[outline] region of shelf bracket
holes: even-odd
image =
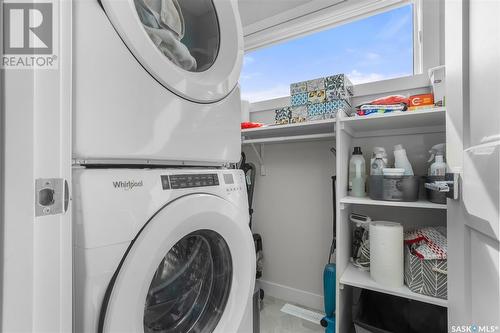
[[[260,151],[257,149],[255,144],[251,142],[251,146],[255,153],[258,159],[259,164],[260,168],[260,175],[262,176],[266,176],[266,171],[264,163],[264,144],[260,144]]]
[[[345,208],[345,204],[343,203],[339,203],[339,206],[340,210],[344,210]]]

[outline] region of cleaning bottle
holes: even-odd
[[[375,159],[377,154],[380,153],[382,156],[383,161],[386,166],[388,165],[388,157],[386,151],[384,147],[374,147],[370,161],[370,165],[372,165]]]
[[[366,174],[365,165],[365,161],[361,151],[361,147],[355,147],[349,164],[349,190],[351,195],[357,197],[361,197],[365,196],[365,180]]]
[[[447,170],[447,166],[445,162],[444,156],[446,152],[446,145],[443,143],[433,146],[429,152],[432,155],[428,161],[429,163],[435,160],[430,166],[428,170],[428,176],[445,176]]]
[[[409,176],[413,176],[414,174],[411,163],[409,161],[407,156],[406,151],[401,144],[399,144],[394,146],[395,168],[400,168],[405,169],[405,171],[404,175]]]
[[[374,159],[372,159],[370,167],[370,175],[383,175],[383,169],[387,167],[387,162],[385,161],[383,156],[381,152],[376,153],[376,154]]]

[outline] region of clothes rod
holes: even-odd
[[[331,133],[312,134],[306,135],[287,136],[277,137],[273,137],[253,139],[246,139],[242,140],[242,144],[252,144],[271,143],[286,142],[299,141],[320,140],[318,139],[335,138],[335,133],[333,132]]]

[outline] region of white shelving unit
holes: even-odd
[[[271,143],[288,142],[309,141],[331,139],[335,139],[335,119],[329,119],[325,120],[313,121],[282,125],[269,125],[262,127],[249,129],[245,129],[241,131],[243,145],[248,144],[258,144]]]
[[[419,201],[412,202],[390,201],[377,200],[373,200],[368,197],[357,197],[347,196],[341,199],[340,198],[340,203],[347,204],[367,205],[378,206],[406,207],[413,208],[436,209],[442,209],[446,210],[447,206],[444,204],[438,204],[430,202],[424,199],[420,199]]]
[[[402,112],[383,114],[378,114],[366,116],[347,117],[341,118],[341,127],[355,138],[375,136],[403,135],[410,134],[420,134],[441,132],[445,132],[445,108],[433,108]]]
[[[405,286],[398,288],[394,288],[382,286],[377,283],[370,277],[370,273],[367,271],[363,271],[350,264],[349,264],[340,278],[340,283],[351,286],[375,291],[389,294],[419,301],[444,307],[448,306],[447,300],[415,293],[409,290],[409,288]]]
[[[353,317],[352,306],[355,288],[365,289],[445,307],[448,301],[411,292],[406,286],[399,288],[392,288],[381,285],[372,280],[369,273],[358,269],[350,263],[351,251],[352,224],[349,220],[350,212],[370,212],[372,219],[390,219],[402,223],[404,228],[430,225],[446,225],[446,205],[432,203],[424,199],[414,202],[401,202],[372,200],[368,196],[360,198],[348,196],[348,164],[354,146],[361,146],[366,160],[373,149],[378,146],[390,149],[397,144],[404,144],[417,176],[425,174],[428,155],[427,151],[431,146],[446,141],[446,108],[433,108],[398,113],[380,114],[363,117],[347,117],[341,114],[337,120],[336,134],[337,212],[337,227],[336,231],[337,247],[336,265],[337,269],[337,327],[336,332],[347,332],[351,330]]]

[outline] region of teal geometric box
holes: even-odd
[[[296,94],[291,96],[291,105],[294,106],[299,106],[308,104],[308,94],[307,92],[303,92],[303,93]]]
[[[327,103],[318,103],[314,104],[309,104],[307,107],[307,120],[320,120],[324,119],[325,109],[326,111],[325,104]]]

